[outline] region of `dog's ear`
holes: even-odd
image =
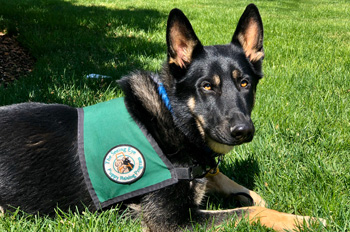
[[[168,64],[174,63],[179,67],[183,69],[189,64],[190,64],[195,53],[199,51],[203,47],[201,43],[197,37],[189,21],[182,11],[178,9],[173,9],[170,13],[168,18],[167,25],[166,39],[167,43],[168,51]]]
[[[246,56],[253,64],[261,61],[264,56],[263,43],[263,26],[261,18],[258,9],[254,4],[249,4],[246,8],[239,21],[235,32],[232,39],[232,43],[239,43],[242,47],[244,51]]]

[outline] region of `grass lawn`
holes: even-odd
[[[312,0],[301,1],[285,0],[281,1],[262,0],[253,2],[258,6],[264,23],[265,33],[264,45],[266,54],[264,62],[265,76],[259,84],[253,118],[257,131],[253,142],[237,147],[225,157],[221,170],[236,181],[258,192],[268,203],[270,208],[285,212],[325,218],[328,222],[327,228],[323,229],[316,225],[312,227],[314,231],[350,231],[350,5],[348,1]],[[0,87],[0,105],[31,101],[51,103],[56,102],[80,107],[111,99],[123,95],[113,81],[132,70],[143,69],[157,71],[166,57],[165,32],[167,14],[174,7],[181,8],[189,18],[198,36],[204,45],[226,43],[230,41],[238,20],[248,2],[242,0],[228,1],[224,0],[172,1],[148,0],[0,0],[0,31],[17,32],[19,40],[37,60],[34,70],[28,77],[19,80],[6,87]],[[0,217],[0,231],[140,231],[140,221],[134,222],[122,217],[114,209],[100,214],[86,212],[79,214],[57,212],[57,218],[49,218],[25,215],[21,212]],[[232,223],[224,226],[223,231],[269,231],[264,227],[241,222],[236,229]],[[111,76],[113,79],[85,79],[86,74],[95,73]],[[207,203],[209,208],[222,208],[219,202]],[[206,230],[194,225],[196,231]]]

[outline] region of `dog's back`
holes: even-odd
[[[0,205],[4,208],[10,205],[13,207],[21,206],[21,209],[30,213],[35,213],[39,211],[43,213],[52,213],[52,209],[58,206],[66,211],[70,205],[75,206],[78,198],[84,201],[89,200],[85,185],[82,177],[79,160],[76,154],[77,147],[76,143],[77,137],[77,113],[76,109],[67,106],[54,104],[26,103],[8,106],[0,108],[0,126],[1,130],[0,137]],[[78,203],[77,207],[83,207]]]

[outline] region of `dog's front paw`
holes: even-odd
[[[325,219],[316,217],[304,216],[300,216],[298,215],[296,219],[296,223],[298,223],[298,225],[303,225],[303,223],[306,223],[307,226],[311,226],[309,225],[315,223],[319,224],[322,224],[324,228],[325,227],[327,226],[327,221]]]
[[[253,191],[248,190],[248,194],[247,192],[242,192],[232,193],[230,197],[231,197],[237,201],[239,202],[239,206],[256,206],[265,207],[267,206],[266,202],[262,199],[262,197]]]
[[[207,184],[207,191],[217,192],[221,193],[228,197],[238,201],[241,206],[257,206],[266,207],[267,205],[260,195],[238,184],[220,172],[214,175],[207,175],[206,177],[208,181]]]
[[[238,210],[242,210],[242,212],[246,213],[244,216],[249,219],[250,222],[259,222],[260,224],[272,229],[278,232],[293,231],[303,231],[311,227],[311,224],[318,224],[322,227],[326,227],[326,222],[324,219],[306,216],[302,216],[285,213],[279,212],[278,211],[266,208],[264,207],[255,206],[251,207],[238,208]]]
[[[267,204],[263,198],[255,192],[253,191],[249,191],[249,193],[251,197],[253,200],[254,205],[256,206],[267,207]]]

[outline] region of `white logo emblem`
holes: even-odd
[[[105,174],[113,181],[117,183],[124,184],[132,183],[141,178],[144,173],[145,169],[145,161],[143,156],[139,150],[132,146],[128,145],[120,145],[111,149],[105,156],[103,165]]]

